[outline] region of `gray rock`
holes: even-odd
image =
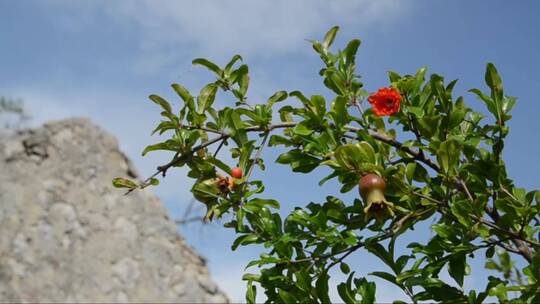
[[[203,259],[187,245],[168,216],[161,202],[147,190],[134,192],[128,196],[111,186],[111,179],[118,176],[138,177],[136,171],[123,153],[119,151],[117,140],[85,119],[72,119],[49,123],[38,129],[0,133],[0,302],[187,302],[191,303],[228,302],[227,298],[211,279]]]

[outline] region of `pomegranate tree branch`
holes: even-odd
[[[370,136],[377,140],[385,143],[405,152],[415,159],[427,165],[438,172],[440,171],[440,167],[430,159],[424,156],[424,154],[409,147],[404,146],[401,142],[371,130],[369,131]],[[182,128],[193,130],[200,130],[211,133],[220,134],[215,138],[194,147],[186,154],[190,155],[215,143],[227,140],[231,135],[224,131],[196,126],[182,126]],[[169,169],[179,163],[183,156],[180,152],[177,152],[169,163],[158,167],[155,173],[142,182],[141,187],[143,188],[149,185],[152,180],[160,174],[164,176]],[[247,132],[265,132],[269,133],[274,130],[278,129],[295,127],[297,122],[276,123],[266,127],[256,126],[250,127],[243,129]],[[356,133],[361,130],[361,129],[350,126],[344,126],[347,130]],[[127,191],[126,195],[135,190],[134,188]]]
[[[498,226],[496,222],[492,222],[485,219],[472,214],[471,217],[478,222],[495,230],[511,238],[507,238],[516,245],[516,249],[510,250],[509,251],[522,255],[527,261],[531,262],[534,256],[534,255],[529,249],[528,244],[533,247],[540,248],[540,243],[526,239],[519,234],[511,230],[507,230],[499,226]],[[414,191],[410,193],[435,203],[441,207],[448,208],[448,204],[444,202],[438,200],[426,195]],[[502,242],[495,245],[497,245],[504,248],[508,250],[509,246],[502,246]]]
[[[534,242],[526,239],[516,232],[503,229],[498,225],[498,214],[487,205],[486,210],[488,214],[494,222],[487,221],[482,218],[477,218],[477,220],[492,228],[515,238],[513,241],[518,249],[526,259],[531,260],[534,254],[529,249],[527,244],[540,248],[540,243]],[[425,164],[437,172],[441,172],[440,166],[423,154],[421,150],[417,150],[403,145],[400,141],[384,135],[372,130],[368,130],[370,136],[379,141],[387,144],[410,155],[414,159]],[[226,140],[232,136],[224,131],[192,126],[185,126],[182,128],[197,129],[212,133],[219,134],[219,136],[192,148],[187,154],[190,155],[215,143]],[[268,134],[275,129],[290,128],[296,126],[298,122],[286,122],[271,125],[266,127],[256,126],[245,128],[245,132],[265,132]],[[178,151],[171,161],[163,166],[159,166],[154,174],[143,182],[142,186],[148,185],[152,179],[160,174],[165,175],[168,169],[174,166],[180,161],[183,156]],[[456,181],[457,187],[466,194],[470,201],[474,203],[475,199],[474,195],[470,192],[465,182],[457,177]],[[363,129],[350,126],[344,126],[348,131],[357,133]],[[127,194],[134,190],[131,189]]]

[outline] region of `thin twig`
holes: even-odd
[[[351,254],[355,251],[361,247],[355,248],[356,247],[351,247],[345,254],[338,259],[327,266],[326,271],[330,270],[331,268],[340,263]],[[365,245],[364,243],[363,245]]]
[[[500,219],[499,213],[495,207],[495,201],[493,201],[493,207],[486,205],[485,210],[488,215],[493,221],[493,223],[473,215],[477,220],[490,227],[501,232],[514,237],[511,241],[516,247],[520,255],[524,257],[530,264],[534,258],[534,254],[527,245],[528,244],[540,249],[540,243],[528,240],[520,235],[520,233],[516,233],[511,229],[509,230],[503,229],[497,225]],[[475,200],[473,194],[472,196],[463,180],[458,180],[461,184],[467,195],[472,203],[474,204]]]
[[[430,159],[423,154],[421,150],[416,150],[409,147],[405,146],[400,142],[395,139],[389,137],[381,134],[374,130],[368,130],[370,136],[377,140],[387,144],[405,152],[411,156],[415,159],[427,165],[437,172],[441,171],[440,167]],[[348,130],[354,132],[358,132],[365,129],[362,129],[350,126],[345,126]]]
[[[361,117],[363,118],[364,114],[364,110],[361,105],[359,101],[355,98],[352,102],[352,104],[356,107],[359,112]]]
[[[512,237],[514,239],[509,239],[513,242],[518,241],[521,243],[525,242],[535,247],[540,248],[540,243],[523,238],[522,236],[512,231],[507,230],[500,227],[495,223],[484,219],[473,214],[469,215],[478,222],[498,231],[502,233]],[[431,201],[443,207],[447,207],[445,203],[443,202],[422,194],[414,191],[411,192],[411,193],[420,197]],[[521,255],[530,262],[533,258],[532,254],[527,248],[526,252],[523,248],[520,249],[519,245],[516,244],[520,255]]]
[[[176,220],[175,223],[177,225],[183,225],[195,222],[200,222],[205,223],[204,217],[200,216],[196,216],[198,217],[194,217],[178,220]]]
[[[183,220],[187,219],[196,201],[194,200],[196,199],[191,199],[189,204],[185,211],[183,216],[182,218]]]
[[[260,146],[259,147],[256,154],[251,166],[250,166],[249,170],[246,175],[245,179],[248,180],[253,172],[254,167],[256,166],[262,154],[262,152],[265,146],[270,133],[268,130],[265,134]]]
[[[462,179],[457,179],[458,183],[462,189],[464,191],[471,202],[474,203],[475,200],[474,197],[469,190],[465,183]]]
[[[143,188],[149,184],[151,180],[160,174],[164,176],[169,169],[174,166],[180,161],[181,157],[180,153],[178,151],[171,161],[163,166],[159,166],[154,174],[145,180],[145,181],[139,186]],[[231,136],[228,134],[222,134],[222,135],[192,148],[189,153],[189,156],[196,152],[209,146],[221,140],[225,140]],[[137,188],[133,188],[127,191],[125,195],[129,194]]]
[[[225,139],[221,141],[218,147],[214,153],[213,156],[213,158],[216,158],[219,152],[226,141],[226,139]]]
[[[222,135],[226,133],[224,132],[219,130],[211,129],[213,128],[208,128],[200,126],[182,126],[181,128],[189,130],[201,130],[206,132],[211,133]]]
[[[353,252],[365,246],[367,244],[364,242],[360,242],[355,245],[348,248],[343,249],[334,253],[329,253],[319,256],[314,256],[296,260],[283,261],[277,264],[295,264],[307,262],[316,262],[330,258],[341,254],[345,254],[336,261],[334,261],[328,269],[329,269],[342,261],[349,255]],[[409,217],[406,216],[387,229],[387,231],[373,238],[373,242],[380,242],[392,237],[400,230],[397,226],[401,226]]]

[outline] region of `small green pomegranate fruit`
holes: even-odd
[[[365,221],[368,222],[373,216],[378,222],[382,222],[386,218],[395,216],[393,211],[394,205],[386,200],[384,193],[386,188],[386,183],[384,179],[376,174],[370,173],[361,177],[359,184],[359,192],[366,205],[364,209],[365,217]]]

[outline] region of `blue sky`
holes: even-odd
[[[529,189],[540,188],[537,177],[540,165],[536,158],[540,150],[537,116],[540,112],[537,92],[540,87],[540,38],[538,34],[540,6],[537,1],[432,1],[425,0],[293,1],[251,1],[247,0],[197,1],[120,0],[112,1],[26,0],[18,1],[0,0],[0,95],[24,99],[35,125],[48,120],[76,116],[87,116],[120,139],[121,147],[135,163],[143,176],[150,175],[155,167],[168,159],[166,154],[155,154],[143,158],[139,155],[144,146],[159,140],[148,135],[159,118],[158,109],[145,98],[154,93],[175,100],[169,84],[177,81],[197,93],[201,85],[213,79],[204,70],[190,65],[193,58],[206,57],[221,64],[238,52],[250,66],[252,82],[250,100],[257,103],[278,90],[301,90],[309,94],[326,94],[317,73],[322,65],[305,39],[319,39],[332,25],[341,25],[341,30],[335,45],[340,46],[352,38],[360,38],[362,42],[358,60],[358,69],[369,92],[387,84],[386,72],[391,69],[401,73],[412,73],[423,65],[449,79],[459,78],[458,91],[465,95],[469,104],[481,109],[480,102],[465,91],[474,87],[484,88],[483,77],[486,62],[494,62],[503,78],[506,94],[518,96],[505,153],[509,172],[519,185]],[[243,299],[243,284],[240,279],[243,268],[249,258],[257,256],[257,249],[243,249],[232,254],[229,249],[234,236],[232,232],[212,224],[207,226],[193,225],[181,228],[183,235],[206,257],[216,280],[235,300]],[[318,189],[317,182],[324,172],[309,176],[291,173],[284,166],[271,166],[269,171],[256,175],[268,182],[266,195],[281,199],[285,211],[313,200],[321,202],[327,194],[338,194],[336,183]],[[173,217],[181,216],[190,199],[190,181],[180,171],[169,175],[162,185],[154,190],[170,209]],[[370,271],[373,259],[361,253],[350,258],[362,274]],[[378,301],[404,296],[387,284],[379,284]],[[484,285],[480,277],[486,273],[478,270],[468,282],[471,287]],[[425,225],[414,237],[429,238],[430,230]],[[268,151],[265,155],[268,164],[277,154]],[[350,200],[354,193],[342,197]]]

